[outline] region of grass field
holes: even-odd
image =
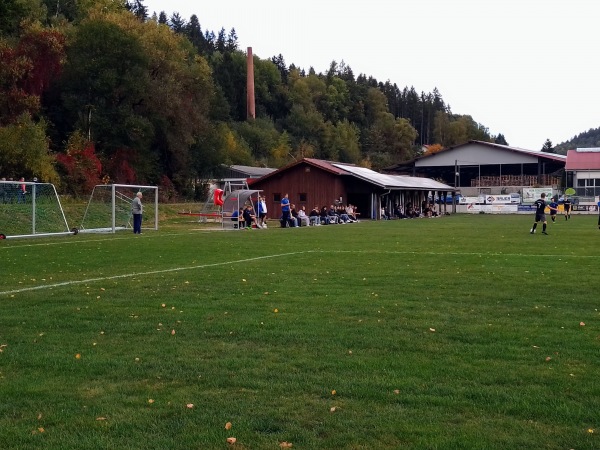
[[[441,218],[375,222],[292,229],[209,231],[185,218],[163,213],[160,232],[148,231],[137,237],[127,233],[0,241],[0,449],[278,449],[290,444],[301,449],[600,449],[600,235],[595,216],[577,216],[548,225],[550,236],[528,234],[533,216],[459,215]]]

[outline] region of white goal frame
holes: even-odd
[[[154,207],[154,224],[153,229],[158,231],[158,186],[119,184],[113,184],[109,185],[96,185],[92,191],[82,221],[79,232],[84,233],[91,233],[95,232],[100,233],[115,233],[120,230],[130,228],[132,215],[130,211],[128,222],[125,226],[117,225],[117,199],[126,200],[130,203],[133,199],[125,196],[119,192],[119,188],[137,192],[141,190],[154,191],[153,205]],[[111,199],[110,210],[111,220],[107,227],[95,228],[85,228],[84,223],[94,196],[94,192],[97,188],[101,188],[105,189],[110,188],[111,194]]]
[[[77,234],[77,228],[70,229],[55,186],[50,183],[29,182],[12,180],[10,181],[0,181],[0,205],[2,214],[16,214],[30,211],[27,227],[31,233],[25,233],[25,226],[19,234],[10,234],[11,227],[4,223],[0,223],[0,239],[53,236]],[[49,210],[55,218],[55,222],[51,224],[43,218]],[[39,194],[45,191],[46,199],[52,199],[51,203],[45,203]]]

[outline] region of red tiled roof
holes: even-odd
[[[596,151],[587,151],[568,150],[567,155],[565,170],[569,171],[582,170],[600,170],[600,152]]]

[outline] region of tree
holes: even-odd
[[[495,138],[494,141],[494,143],[501,145],[509,145],[506,140],[503,134],[499,133]]]
[[[362,157],[359,139],[360,132],[357,126],[345,119],[345,120],[338,122],[335,126],[335,136],[333,144],[336,148],[335,153],[337,153],[339,161],[349,163],[358,163]]]
[[[550,139],[547,139],[544,144],[541,150],[542,152],[551,153],[555,153],[552,142],[551,143]]]
[[[225,50],[228,51],[234,51],[238,50],[238,39],[237,34],[235,30],[235,28],[232,28],[227,38]]]
[[[62,81],[63,112],[69,118],[71,130],[63,130],[68,133],[76,129],[82,130],[96,145],[97,150],[101,156],[108,158],[120,147],[141,148],[148,143],[148,136],[151,132],[150,125],[140,110],[140,106],[148,92],[149,59],[139,39],[130,33],[125,33],[118,25],[107,21],[101,17],[84,21],[78,28],[73,44],[67,51],[68,57]],[[134,17],[128,14],[129,21]]]
[[[282,117],[286,115],[288,111],[286,107],[286,92],[281,79],[281,75],[275,64],[270,60],[262,60],[255,56],[254,59],[254,72],[256,112],[256,117],[266,117],[273,118]]]
[[[429,155],[437,153],[442,150],[443,150],[443,146],[439,144],[431,144],[433,145],[428,145],[424,153],[424,155]]]
[[[185,29],[186,24],[184,19],[182,18],[181,17],[179,13],[175,12],[171,16],[169,23],[172,30],[176,33],[183,33]]]
[[[75,196],[83,196],[92,192],[94,186],[101,184],[102,165],[95,152],[94,143],[83,136],[81,132],[76,131],[69,137],[66,152],[57,155],[57,160],[62,169],[65,188],[69,193]]]
[[[200,53],[204,52],[206,43],[198,18],[195,14],[190,17],[189,22],[185,25],[184,30],[184,34],[192,44],[198,51]]]
[[[2,62],[0,66],[0,124],[13,121],[24,113],[32,115],[39,113],[40,97],[57,78],[62,69],[65,53],[65,37],[60,31],[33,27],[23,33],[15,48],[11,48],[0,40],[0,58]]]
[[[49,150],[45,121],[34,122],[29,114],[23,114],[12,124],[0,128],[0,173],[17,179],[22,176],[30,180],[35,176],[46,182],[59,183],[59,177],[54,167],[55,161]]]
[[[220,87],[230,106],[230,111],[233,120],[238,121],[246,120],[247,113],[246,104],[246,75],[247,71],[246,64],[246,58],[244,54],[239,52],[215,52],[209,58],[210,64],[212,68],[214,80]]]
[[[148,8],[143,4],[143,0],[134,0],[132,1],[127,1],[126,5],[127,9],[131,11],[140,21],[145,22],[148,17]]]

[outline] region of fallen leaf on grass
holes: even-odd
[[[293,444],[288,442],[284,442],[286,441],[279,443],[281,449],[282,448],[292,448],[293,446]]]
[[[545,359],[545,361],[550,361],[552,358],[549,356],[548,355]]]
[[[337,409],[338,408],[334,406],[330,408],[330,412],[332,412],[332,413],[336,411]]]
[[[190,409],[194,408],[194,404],[190,403],[189,403],[185,406],[189,409]]]
[[[152,404],[156,401],[153,399],[148,399],[148,403],[151,404]]]
[[[594,429],[590,429],[592,428],[588,429],[588,433],[593,434],[594,433]]]
[[[580,326],[585,326],[585,323],[584,322],[580,322]]]
[[[393,391],[396,395],[400,393],[400,391],[401,390],[397,389]]]
[[[103,421],[107,420],[106,417],[98,417],[97,416],[96,421]]]
[[[171,332],[171,335],[175,335],[176,333],[177,332],[173,329]]]
[[[336,395],[336,393],[337,393],[335,389],[331,391],[331,395]]]
[[[76,360],[77,359],[81,359],[81,353],[80,355],[79,353],[75,355]]]
[[[232,445],[236,443],[237,441],[238,440],[234,437],[228,437],[226,441],[227,441],[228,444]]]
[[[437,331],[433,328],[429,328],[429,331],[433,332]]]
[[[232,428],[232,424],[231,422],[227,422],[225,425],[225,429],[228,430],[230,430]]]

